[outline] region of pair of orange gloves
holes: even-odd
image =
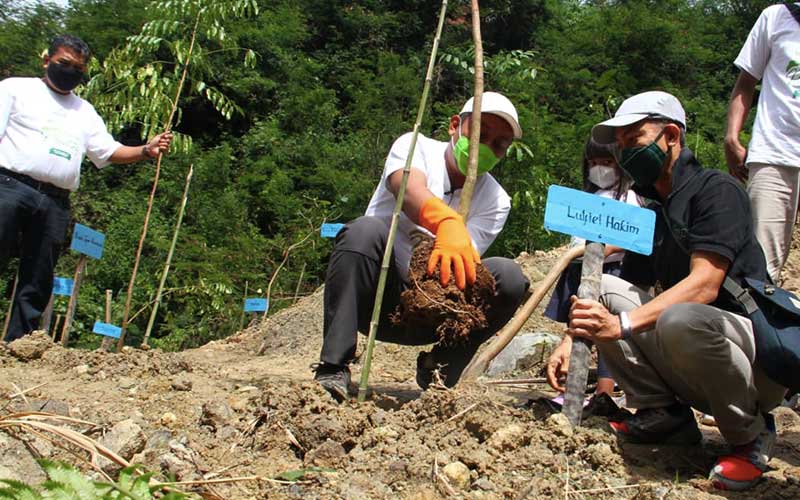
[[[450,280],[452,270],[455,276],[456,286],[462,290],[469,284],[474,283],[476,278],[476,264],[480,262],[480,255],[474,247],[472,241],[462,217],[440,199],[436,197],[432,197],[425,201],[420,210],[418,218],[420,225],[436,235],[433,251],[429,260],[427,270],[428,275],[432,275],[440,263],[440,283],[446,287]]]

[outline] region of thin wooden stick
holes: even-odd
[[[446,420],[446,422],[449,422],[454,420],[464,415],[473,409],[478,406],[479,403],[474,403]]]
[[[40,329],[43,330],[49,334],[51,326],[55,297],[51,292],[50,298],[43,314],[40,321]]]
[[[616,486],[612,486],[601,488],[588,489],[580,490],[573,490],[569,492],[571,495],[584,494],[603,493],[608,492],[612,492],[625,489],[638,488],[649,485],[655,483],[645,483],[641,484],[629,485]]]
[[[466,179],[462,188],[458,212],[466,223],[477,177],[481,127],[481,119],[482,99],[484,88],[484,72],[483,53],[481,33],[479,4],[478,0],[471,0],[472,20],[472,30],[474,46],[474,88],[473,105],[470,120],[469,158]]]
[[[472,382],[484,373],[489,364],[512,340],[535,310],[543,298],[558,279],[561,274],[573,260],[583,255],[584,247],[575,247],[566,252],[555,264],[532,295],[503,329],[499,331],[489,344],[473,359],[465,369],[459,382]]]
[[[489,380],[484,382],[485,384],[492,385],[512,385],[539,384],[548,382],[543,376],[538,378],[509,379],[499,380]]]
[[[10,323],[10,319],[13,311],[13,305],[16,298],[16,294],[19,277],[18,271],[14,280],[11,297],[7,314],[5,319],[3,328],[2,333],[2,339],[5,339],[8,329]]]
[[[305,262],[304,262],[302,267],[296,288],[293,300],[293,303],[297,302],[303,279],[306,268],[307,263]]]
[[[108,325],[111,323],[112,292],[113,290],[107,289],[105,291],[105,321]],[[110,347],[112,342],[110,337],[104,337],[101,344],[101,349],[104,351],[108,351]]]
[[[186,179],[181,204],[179,208],[176,224],[170,248],[167,256],[159,285],[157,290],[153,308],[148,323],[145,333],[142,345],[147,346],[155,321],[162,297],[165,284],[170,268],[178,238],[188,198],[189,190],[193,172],[193,165],[190,165]]]
[[[172,486],[199,485],[210,484],[218,484],[253,481],[262,481],[277,484],[291,485],[294,484],[305,484],[307,481],[293,481],[279,480],[255,475],[253,476],[247,476],[231,478],[187,481],[160,483],[153,484],[149,487],[158,487],[158,488]]]
[[[52,340],[55,342],[58,335],[58,327],[61,322],[62,315],[60,313],[56,315],[56,317],[55,322],[54,322],[52,330]]]
[[[142,231],[138,245],[131,276],[128,286],[125,305],[123,312],[120,337],[117,343],[116,349],[119,353],[124,345],[127,330],[132,298],[135,281],[142,252],[147,233],[155,195],[157,189],[163,152],[159,151],[156,163],[154,178],[148,203],[146,210]],[[185,81],[190,63],[200,19],[201,10],[197,14],[185,63],[179,84],[176,92],[176,96],[167,122],[165,132],[170,132],[172,128],[172,122],[175,114]]]
[[[250,281],[246,281],[245,286],[244,293],[244,297],[242,305],[242,311],[240,321],[239,330],[241,331],[242,330],[244,326],[244,322],[246,314],[244,310],[244,302],[246,301],[248,292],[249,282]]]
[[[358,401],[363,402],[366,397],[374,347],[390,262],[399,219],[403,204],[406,186],[411,169],[411,163],[427,101],[436,60],[437,53],[447,7],[447,0],[442,0],[438,23],[434,38],[426,75],[410,145],[404,168],[400,187],[397,194],[387,241],[378,282],[362,370],[358,394]]]
[[[271,291],[278,274],[288,260],[290,252],[296,248],[305,244],[307,240],[319,231],[319,226],[310,232],[303,238],[299,241],[292,244],[284,251],[283,259],[273,273],[268,284],[266,296],[268,303],[268,308],[271,297]],[[268,309],[264,312],[264,316],[268,314]]]
[[[72,293],[68,304],[61,335],[61,342],[63,346],[67,346],[71,327],[77,305],[77,300],[79,291],[85,271],[87,259],[87,255],[81,255],[78,262],[74,276]]]
[[[11,399],[22,396],[24,397],[24,395],[41,387],[48,384],[50,382],[45,382],[40,384],[39,384],[27,389],[23,390],[17,389],[18,392],[9,395],[8,397]],[[15,387],[16,389],[16,384]]]

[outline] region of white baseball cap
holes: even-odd
[[[599,144],[610,144],[615,142],[615,129],[624,127],[648,118],[663,119],[677,123],[685,130],[686,126],[685,111],[677,98],[670,94],[662,91],[649,91],[632,96],[625,100],[617,111],[614,117],[594,126],[591,133],[592,139]]]
[[[509,99],[501,94],[494,92],[484,92],[482,96],[481,113],[488,113],[496,115],[504,119],[511,127],[513,131],[515,140],[522,138],[522,130],[518,120],[518,115],[516,109]],[[471,97],[464,105],[459,115],[472,112],[474,97]]]

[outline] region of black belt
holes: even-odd
[[[27,175],[4,168],[0,167],[0,175],[4,175],[17,180],[37,190],[42,193],[61,199],[68,199],[70,194],[70,190],[58,187],[50,183],[37,180]]]

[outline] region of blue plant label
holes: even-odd
[[[54,277],[53,289],[52,293],[55,295],[69,296],[72,294],[74,283],[72,279],[60,277]]]
[[[246,298],[244,305],[244,312],[266,312],[268,309],[268,299],[262,298]]]
[[[344,223],[326,223],[321,225],[321,236],[324,238],[335,238],[343,227],[344,227]]]
[[[655,212],[619,201],[552,184],[548,190],[544,224],[546,229],[582,238],[591,241],[613,245],[645,255],[651,255],[655,225]]]
[[[95,321],[93,329],[93,333],[94,333],[108,337],[116,338],[120,338],[122,329],[114,325],[98,321]]]
[[[78,252],[86,255],[95,259],[100,259],[102,256],[105,238],[105,235],[86,226],[76,223],[74,228],[71,245],[71,249]]]

